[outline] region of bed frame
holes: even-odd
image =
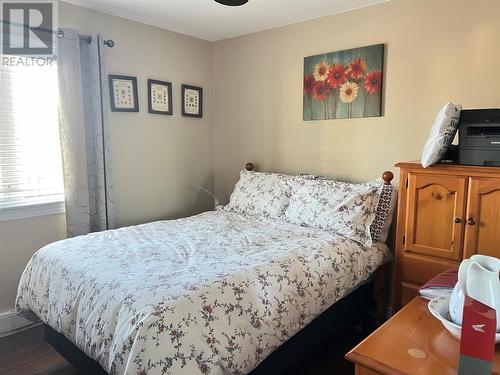
[[[394,176],[393,172],[389,171],[384,171],[382,175],[382,179],[383,179],[385,185],[390,185],[392,180],[393,180]],[[255,164],[251,162],[247,162],[249,163],[246,163],[245,168],[247,171],[254,171],[255,169]]]
[[[316,349],[324,345],[327,340],[332,339],[333,335],[340,332],[347,327],[351,327],[376,309],[375,295],[377,286],[373,276],[370,281],[363,284],[343,298],[335,303],[304,328],[280,346],[253,370],[249,375],[277,375],[286,373]],[[107,374],[97,362],[88,356],[62,334],[56,331],[48,325],[43,324],[45,340],[69,362],[84,374]],[[390,184],[394,176],[392,172],[386,170],[382,176],[385,184]],[[245,167],[247,171],[253,171],[255,167],[253,163],[247,163]]]

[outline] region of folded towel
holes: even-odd
[[[447,296],[451,295],[454,287],[458,280],[458,268],[453,268],[445,271],[439,274],[434,277],[421,287],[419,288],[419,292],[422,297],[427,299],[431,299],[440,296]]]

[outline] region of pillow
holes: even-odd
[[[441,109],[435,119],[428,139],[424,147],[421,163],[424,168],[429,166],[438,162],[443,158],[451,144],[456,134],[458,127],[458,122],[462,106],[448,102]]]
[[[291,191],[291,186],[286,182],[292,177],[280,174],[249,171],[241,171],[240,175],[240,179],[235,186],[234,190],[230,197],[230,202],[223,208],[227,211],[232,211],[244,214],[263,216],[269,218],[283,218],[286,209],[290,201]]]
[[[286,220],[297,225],[313,227],[334,232],[358,242],[367,247],[371,246],[372,242],[370,227],[375,217],[382,183],[380,179],[366,184],[353,184],[329,180],[308,180],[295,178],[288,181],[292,188],[292,194],[289,205],[285,213]]]
[[[396,191],[392,185],[386,185],[384,184],[381,190],[379,198],[379,202],[377,206],[375,219],[374,220],[370,227],[371,238],[374,241],[386,242],[392,221],[397,201],[397,196]]]
[[[295,174],[294,177],[305,178],[303,179],[312,180],[323,180],[327,179],[326,177],[318,175],[307,173],[298,173],[300,174]]]

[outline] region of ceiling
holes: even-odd
[[[65,0],[65,1],[121,17],[185,34],[210,41],[216,41],[306,20],[351,10],[384,2],[389,0],[251,0],[245,5],[238,7],[229,7],[221,5],[212,0]]]

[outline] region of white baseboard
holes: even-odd
[[[34,322],[27,319],[19,315],[15,310],[11,310],[0,314],[0,338],[4,337],[32,328],[41,324],[41,321]]]

